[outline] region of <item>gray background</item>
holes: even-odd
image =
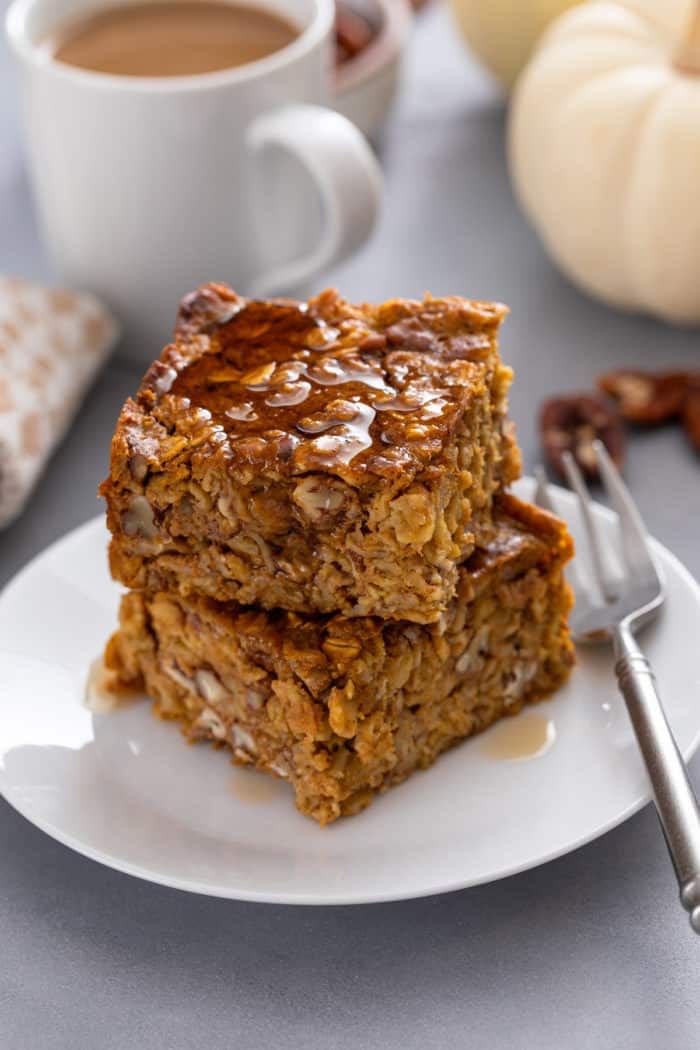
[[[153,886],[100,867],[51,841],[0,801],[0,1050],[227,1047],[390,1048],[502,1047],[515,1048],[691,1048],[700,1044],[699,947],[676,900],[675,885],[655,816],[649,807],[617,830],[566,858],[496,884],[422,901],[344,909],[287,908],[216,901]],[[519,213],[509,190],[503,147],[504,113],[492,86],[456,43],[445,12],[437,7],[421,15],[406,65],[404,88],[381,148],[387,181],[386,208],[373,240],[356,259],[326,277],[351,298],[419,294],[426,290],[500,298],[513,308],[503,338],[503,354],[517,369],[512,405],[528,469],[538,459],[535,408],[545,392],[590,387],[597,371],[623,362],[649,367],[700,361],[699,336],[610,311],[582,297],[554,271]],[[0,583],[55,537],[98,512],[95,486],[105,473],[109,438],[119,405],[139,380],[133,369],[116,361],[105,371],[21,520],[0,537]],[[653,531],[699,575],[700,464],[675,428],[634,435],[626,474]],[[19,151],[15,85],[6,51],[0,51],[0,271],[46,278]],[[691,765],[696,784],[700,781],[700,758]]]

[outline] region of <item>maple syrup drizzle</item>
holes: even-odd
[[[421,389],[419,377],[413,386],[408,375],[408,388],[399,393],[385,378],[382,361],[376,350],[337,344],[340,331],[309,315],[305,304],[249,303],[213,332],[210,350],[181,370],[169,389],[204,418],[210,417],[219,433],[217,441],[258,438],[285,442],[290,453],[303,441],[316,466],[326,469],[347,465],[375,445],[414,443],[430,439],[430,420],[442,414],[449,402],[433,389]],[[419,418],[410,435],[391,421],[390,413],[414,413]],[[386,426],[373,437],[371,429],[378,411],[387,414]],[[329,401],[328,388],[338,389],[338,399]]]
[[[297,405],[303,403],[308,397],[311,390],[311,384],[305,381],[298,381],[284,383],[265,400],[265,405],[272,408],[291,406]]]
[[[103,656],[99,656],[90,664],[85,684],[83,701],[86,708],[95,714],[107,714],[121,707],[129,706],[135,699],[140,698],[139,691],[119,685],[117,673],[106,667]]]
[[[257,420],[258,416],[254,409],[252,403],[245,402],[239,406],[235,405],[226,410],[225,415],[232,419],[237,421],[250,422]]]
[[[375,417],[375,412],[372,407],[360,401],[350,402],[355,412],[349,417],[332,417],[317,421],[305,420],[296,425],[303,433],[322,436],[312,438],[310,444],[320,455],[321,465],[332,465],[336,463],[348,464],[359,454],[372,446],[372,438],[370,434],[370,427]],[[336,431],[332,435],[329,431]]]
[[[231,792],[240,801],[253,804],[268,803],[283,794],[284,788],[281,782],[265,774],[254,770],[235,770],[231,785]]]

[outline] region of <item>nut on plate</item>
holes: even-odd
[[[686,395],[693,382],[693,373],[686,371],[650,372],[621,369],[601,375],[597,381],[599,389],[615,399],[621,416],[630,423],[656,425],[677,417],[682,413]]]
[[[622,422],[616,409],[595,395],[579,394],[551,398],[543,404],[540,415],[540,428],[543,448],[552,467],[560,476],[565,477],[563,452],[570,451],[585,476],[594,479],[598,476],[597,464],[592,443],[597,439],[602,441],[616,466],[621,469],[625,456],[625,436]]]

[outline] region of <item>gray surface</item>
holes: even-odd
[[[228,1047],[389,1048],[619,1048],[685,1050],[700,1043],[698,943],[677,903],[675,886],[654,814],[649,808],[603,839],[550,865],[490,886],[417,902],[346,909],[298,909],[219,902],[152,886],[102,868],[57,845],[0,802],[0,1049],[5,1050]],[[534,411],[543,392],[590,386],[593,375],[608,364],[700,363],[698,335],[615,314],[584,299],[554,272],[510,196],[503,154],[503,114],[489,85],[451,38],[444,13],[434,9],[421,17],[406,72],[405,90],[383,146],[388,188],[385,215],[373,241],[359,257],[330,276],[351,297],[452,292],[505,299],[513,309],[502,347],[518,373],[512,403],[528,467],[537,456]],[[5,579],[48,542],[98,511],[94,487],[105,472],[109,436],[118,407],[138,376],[117,362],[106,371],[22,520],[0,537],[0,581]],[[700,467],[675,429],[634,438],[627,475],[652,530],[699,574]],[[0,269],[39,276],[44,274],[18,151],[14,90],[4,54],[0,56]],[[700,760],[691,766],[697,784]]]

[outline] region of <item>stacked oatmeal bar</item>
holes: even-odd
[[[374,795],[430,763],[446,748],[557,688],[573,661],[565,620],[571,599],[561,571],[572,550],[564,524],[505,493],[519,472],[519,455],[506,414],[510,371],[499,359],[497,333],[505,308],[456,298],[390,301],[379,306],[353,306],[329,291],[308,302],[246,300],[222,285],[206,285],[182,301],[173,342],[149,370],[134,401],[126,401],[113,439],[110,475],[100,489],[107,502],[112,575],[130,589],[121,602],[120,627],[107,646],[106,662],[125,686],[145,685],[160,716],[182,720],[187,737],[228,744],[236,760],[290,780],[299,809],[324,824],[365,807]]]

